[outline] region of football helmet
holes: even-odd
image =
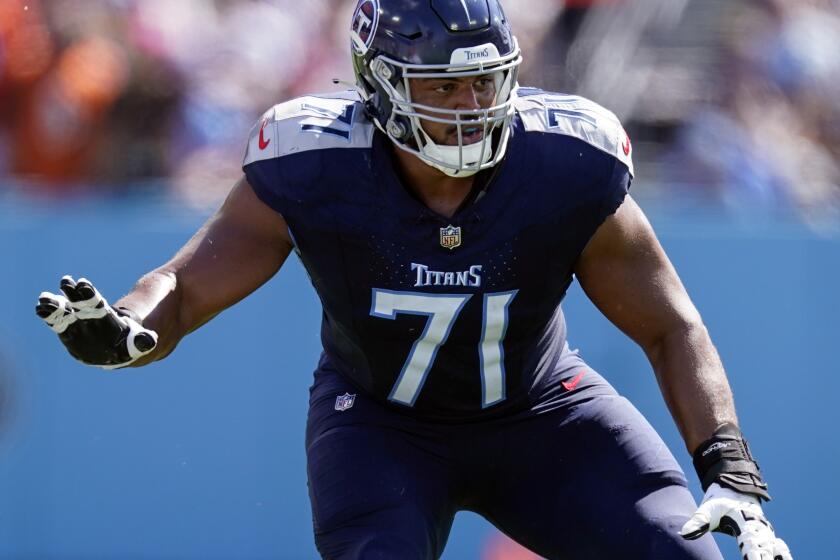
[[[518,45],[498,0],[359,0],[351,23],[351,49],[357,86],[365,102],[365,110],[373,122],[399,149],[412,153],[426,163],[453,177],[465,177],[496,164],[504,157],[514,112],[513,97],[521,57]],[[409,80],[420,78],[458,78],[472,76],[492,76],[495,87],[495,97],[490,107],[474,110],[452,110],[420,104],[412,100]],[[423,120],[454,126],[457,131],[457,145],[436,144],[422,126]],[[464,142],[465,130],[474,131],[478,128],[484,130],[480,140],[469,144]]]

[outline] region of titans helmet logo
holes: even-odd
[[[375,36],[379,18],[379,0],[360,0],[354,12],[351,27],[351,37],[353,49],[360,55],[364,55],[370,47]]]

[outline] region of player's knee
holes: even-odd
[[[341,546],[331,546],[325,543],[319,543],[319,551],[325,560],[428,560],[434,557],[426,545],[393,533],[384,532],[376,535],[363,537],[350,542],[346,542]]]
[[[414,542],[399,535],[382,534],[368,539],[358,547],[354,560],[427,560],[432,558],[427,546]]]

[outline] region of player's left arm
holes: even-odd
[[[703,504],[682,530],[685,538],[696,538],[711,529],[736,534],[746,559],[748,551],[756,551],[755,559],[763,553],[785,560],[791,558],[784,543],[775,537],[761,510],[760,499],[769,499],[767,488],[740,432],[733,399],[724,368],[702,320],[642,211],[628,195],[616,212],[599,227],[575,264],[575,273],[586,294],[608,319],[642,347],[653,367],[661,390],[695,464],[706,494]]]

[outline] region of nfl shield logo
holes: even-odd
[[[449,226],[440,229],[440,245],[443,247],[451,250],[461,246],[461,227],[455,227],[450,224]]]
[[[336,411],[345,411],[349,409],[353,406],[355,399],[356,395],[354,394],[345,393],[344,395],[341,395],[336,398],[335,407],[334,407]]]

